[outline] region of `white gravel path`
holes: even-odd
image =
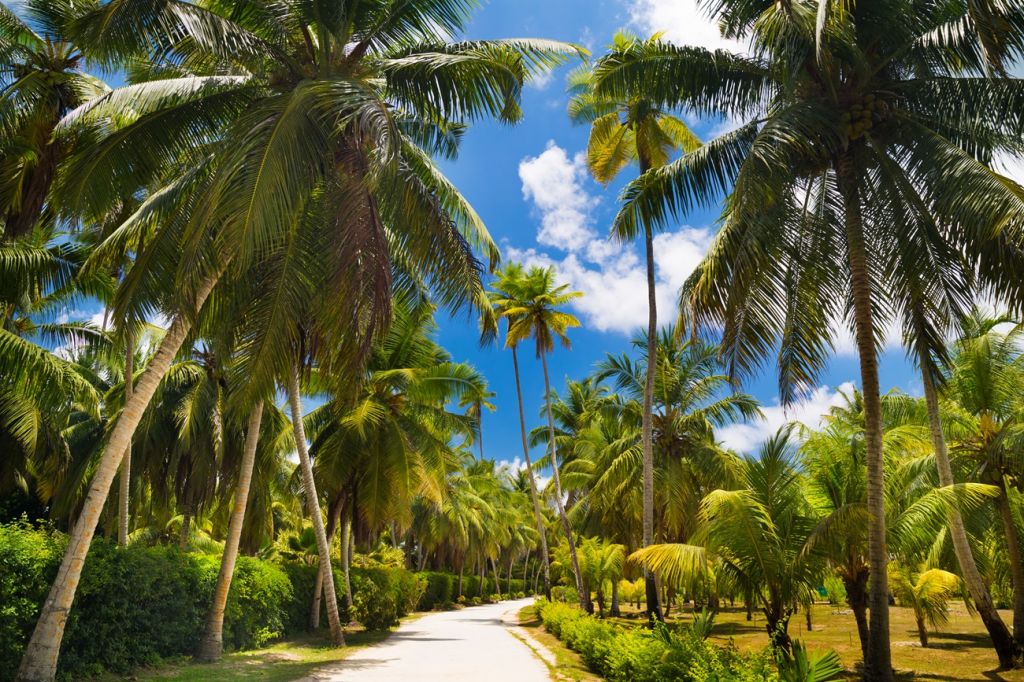
[[[417,682],[442,681],[521,682],[550,682],[548,668],[525,644],[511,633],[517,622],[516,614],[522,607],[532,603],[532,598],[445,612],[431,613],[402,625],[382,643],[360,650],[344,660],[316,672],[308,679],[320,682]]]

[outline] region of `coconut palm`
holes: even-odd
[[[948,622],[948,603],[957,597],[962,585],[959,576],[944,570],[935,568],[916,570],[894,562],[890,567],[890,580],[895,598],[901,605],[913,608],[920,643],[922,647],[928,647],[928,626],[936,628]]]
[[[141,186],[161,187],[105,244],[106,251],[120,252],[145,240],[147,259],[123,287],[114,307],[159,306],[173,318],[172,326],[113,431],[66,558],[18,673],[22,679],[52,679],[66,616],[98,515],[136,421],[219,279],[238,279],[254,267],[267,268],[271,276],[257,296],[263,317],[249,326],[245,355],[252,400],[268,393],[276,381],[289,385],[296,408],[301,366],[313,348],[299,349],[301,338],[334,351],[337,365],[356,365],[388,318],[393,262],[432,286],[440,302],[452,305],[479,297],[479,266],[472,249],[478,246],[493,261],[497,254],[476,214],[432,164],[431,153],[453,153],[464,122],[490,115],[512,123],[520,117],[518,100],[524,80],[560,61],[571,49],[562,44],[527,41],[445,43],[469,20],[466,4],[377,0],[344,8],[298,2],[237,14],[221,3],[98,4],[75,19],[76,40],[89,45],[86,54],[97,59],[133,58],[142,53],[168,57],[156,70],[165,78],[124,86],[65,117],[65,131],[76,140],[101,138],[68,165],[61,196],[68,212],[95,214]],[[300,282],[314,286],[312,296],[287,273],[300,246],[311,246],[326,269]],[[321,242],[300,240],[329,231],[334,246],[319,250]],[[310,304],[327,302],[315,316],[308,316]],[[106,177],[102,183],[87,179],[95,173]],[[300,328],[315,319],[316,329]]]
[[[613,97],[594,91],[594,71],[585,65],[571,75],[569,81],[570,91],[569,116],[576,123],[591,124],[588,146],[588,167],[596,180],[607,186],[630,162],[636,162],[641,175],[653,168],[664,166],[676,150],[691,152],[701,143],[683,121],[660,107],[658,103],[650,98],[642,84],[628,91],[619,92]],[[643,461],[643,542],[645,546],[654,542],[654,474],[652,434],[652,419],[654,384],[653,372],[648,371],[644,389],[642,437]],[[648,306],[647,357],[654,357],[658,325],[657,316],[653,238],[653,224],[631,225],[642,230],[645,248]],[[658,35],[644,41],[624,31],[614,35],[611,47],[612,52],[627,54],[657,41]],[[661,615],[654,576],[646,575],[648,618],[661,620]],[[638,229],[613,231],[613,237],[619,242],[631,242],[641,234]]]
[[[529,482],[531,499],[534,510],[534,518],[539,538],[545,597],[551,599],[550,559],[547,542],[547,538],[537,485],[529,450],[518,358],[518,346],[508,334],[512,320],[506,315],[507,311],[520,305],[524,295],[525,272],[519,263],[511,263],[497,273],[497,277],[488,295],[490,307],[481,318],[482,340],[486,342],[495,336],[498,330],[498,321],[504,319],[506,323],[506,333],[505,346],[511,350],[515,381],[523,457]]]
[[[506,298],[501,288],[493,303],[507,321],[506,345],[515,348],[520,343],[532,338],[535,346],[535,355],[541,360],[545,389],[545,407],[549,435],[548,446],[556,506],[567,543],[581,606],[589,609],[589,596],[584,590],[571,528],[564,507],[552,406],[553,399],[546,355],[553,351],[556,338],[566,349],[572,346],[566,333],[568,329],[579,326],[579,320],[559,308],[582,296],[581,292],[571,291],[568,285],[556,285],[554,269],[533,266],[512,284]]]
[[[723,226],[704,264],[690,280],[684,307],[695,312],[698,322],[724,325],[724,353],[734,373],[748,372],[782,340],[779,362],[781,399],[789,403],[802,386],[813,386],[831,347],[835,320],[848,320],[858,347],[869,434],[867,456],[871,551],[869,679],[890,679],[880,404],[876,344],[906,299],[886,294],[904,288],[900,246],[930,243],[936,252],[965,254],[971,271],[987,273],[989,286],[1008,294],[1020,286],[1002,273],[1017,269],[1006,262],[1020,257],[1013,237],[1024,195],[1016,184],[992,172],[988,164],[996,150],[1015,148],[1014,134],[1021,126],[1016,103],[1024,92],[1019,81],[975,78],[986,66],[973,35],[945,29],[965,22],[967,10],[907,0],[893,4],[848,6],[837,2],[753,3],[717,2],[711,8],[727,36],[752,42],[751,58],[659,43],[635,55],[611,54],[596,67],[597,92],[613,95],[643,83],[656,101],[737,117],[746,123],[660,170],[647,173],[627,188],[616,225],[657,222],[700,205],[710,205],[728,190]],[[966,192],[985,201],[962,202]],[[1017,17],[1017,7],[998,10]],[[915,67],[923,62],[932,65],[923,73]],[[926,341],[933,344],[943,336],[933,333]]]
[[[61,164],[70,150],[63,141],[54,137],[53,133],[60,120],[77,106],[109,90],[103,82],[83,70],[85,59],[79,46],[65,31],[66,22],[75,15],[73,3],[30,0],[18,6],[26,22],[6,5],[0,5],[0,104],[0,213],[4,222],[3,239],[14,240],[31,232],[44,216],[51,225],[55,213],[48,205],[51,189]]]

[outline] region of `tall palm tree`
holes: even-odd
[[[565,348],[572,347],[566,332],[571,328],[579,326],[579,319],[560,309],[583,294],[570,290],[568,285],[556,285],[554,269],[534,266],[512,286],[512,296],[508,299],[498,299],[497,307],[507,322],[506,344],[514,349],[520,343],[530,339],[534,341],[536,355],[541,361],[545,390],[545,405],[549,435],[548,450],[555,493],[555,503],[567,542],[581,606],[589,611],[589,593],[585,593],[571,528],[565,510],[559,471],[559,464],[552,408],[553,399],[546,355],[553,351],[556,338]]]
[[[529,450],[517,349],[517,344],[512,341],[506,332],[505,347],[510,348],[513,364],[523,456],[529,482],[531,499],[534,511],[534,518],[539,538],[545,597],[551,599],[550,558],[545,527],[537,485]],[[508,328],[512,320],[505,315],[509,309],[519,306],[523,298],[523,287],[525,276],[522,266],[517,263],[511,263],[497,273],[496,281],[492,283],[488,296],[491,307],[481,317],[482,337],[485,342],[497,334],[499,320],[504,319]]]
[[[682,120],[660,107],[658,102],[650,98],[642,84],[628,91],[619,92],[613,97],[595,91],[593,70],[585,66],[571,74],[569,116],[575,123],[590,123],[591,129],[588,145],[588,166],[596,180],[607,186],[630,162],[636,162],[641,176],[650,169],[664,166],[676,150],[690,152],[699,147],[700,141]],[[654,494],[653,431],[654,373],[647,369],[643,399],[642,447],[643,453],[643,546],[654,543]],[[655,225],[645,222],[641,226],[634,223],[629,227],[642,228],[645,251],[648,304],[647,357],[654,358],[658,325],[657,316],[653,231]],[[626,54],[654,43],[658,36],[642,41],[635,36],[619,31],[613,38],[611,51]],[[662,620],[656,583],[653,575],[645,573],[648,618]],[[621,242],[631,242],[640,235],[636,229],[612,231],[614,238]]]
[[[479,266],[472,249],[479,246],[493,261],[498,254],[475,213],[431,162],[432,153],[454,153],[463,122],[491,115],[511,124],[521,116],[518,99],[525,79],[563,60],[572,47],[541,41],[445,42],[465,26],[471,8],[464,3],[376,0],[342,8],[330,3],[285,2],[273,10],[236,13],[221,3],[174,1],[157,5],[92,5],[72,23],[79,43],[88,43],[87,55],[98,59],[133,58],[145,53],[168,57],[156,70],[178,76],[124,86],[65,117],[66,133],[79,139],[101,133],[100,140],[68,165],[62,201],[68,212],[95,214],[141,186],[161,186],[104,245],[116,252],[145,238],[147,262],[135,266],[114,307],[161,307],[173,317],[172,325],[112,432],[61,568],[22,661],[19,679],[52,680],[66,617],[98,518],[123,452],[145,407],[219,278],[234,279],[270,259],[278,296],[261,295],[262,326],[251,327],[245,357],[252,380],[250,400],[268,393],[277,379],[297,389],[300,321],[333,322],[338,335],[308,336],[332,349],[346,348],[334,358],[337,364],[358,363],[374,334],[387,323],[393,261],[433,286],[442,303],[455,304],[480,297]],[[304,237],[334,234],[333,245],[316,254],[331,268],[301,282],[314,286],[312,296],[292,278],[281,277]],[[301,303],[324,302],[321,318],[301,317],[308,312]],[[104,183],[89,181],[82,173],[106,175]]]
[[[901,289],[900,245],[921,243],[913,234],[925,229],[938,252],[966,255],[971,270],[987,273],[1000,294],[1018,291],[1021,284],[1002,273],[1018,269],[1019,250],[1011,230],[1024,204],[1022,189],[987,166],[996,150],[1014,148],[1013,137],[1022,124],[1018,103],[1024,92],[1019,80],[976,77],[986,66],[972,36],[946,28],[964,23],[967,10],[915,0],[870,5],[807,1],[787,3],[709,2],[726,35],[752,43],[751,58],[659,43],[632,55],[613,53],[595,67],[596,91],[615,95],[643,83],[656,101],[742,118],[747,123],[661,169],[644,175],[627,188],[616,225],[657,222],[700,205],[710,205],[728,191],[723,226],[703,266],[691,277],[683,307],[695,312],[698,322],[725,326],[723,351],[734,373],[748,372],[782,341],[779,363],[781,397],[789,403],[802,386],[813,386],[830,349],[835,320],[848,320],[858,349],[867,420],[871,635],[866,677],[872,680],[891,680],[883,488],[882,428],[876,348],[888,322],[904,303],[886,292]],[[962,202],[966,192],[985,201]],[[1018,7],[998,10],[1017,18]]]
[[[54,132],[60,120],[77,106],[109,90],[103,82],[84,71],[85,60],[79,45],[64,31],[66,23],[74,14],[72,3],[30,0],[18,6],[29,21],[24,21],[5,4],[0,6],[0,89],[3,93],[0,104],[0,217],[3,221],[2,239],[12,240],[30,233],[45,215],[52,223],[55,211],[47,210],[50,193],[60,165],[70,150],[63,140],[55,138]]]

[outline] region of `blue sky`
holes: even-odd
[[[605,238],[622,181],[605,189],[588,178],[580,153],[586,146],[587,129],[573,126],[566,117],[565,75],[570,68],[563,68],[544,81],[530,86],[524,94],[525,119],[514,128],[481,123],[469,130],[459,159],[444,168],[482,216],[508,259],[556,265],[562,279],[586,294],[574,309],[584,326],[572,332],[573,350],[558,349],[550,360],[553,383],[561,385],[566,377],[583,378],[606,353],[627,351],[632,333],[646,322],[646,302],[642,261],[636,248],[611,245]],[[620,27],[645,35],[659,30],[676,43],[742,49],[721,39],[712,25],[696,9],[692,0],[493,0],[480,11],[468,31],[469,38],[544,37],[581,43],[597,55]],[[514,461],[521,456],[511,359],[500,347],[479,349],[474,321],[464,316],[442,321],[440,340],[458,360],[470,361],[486,374],[496,395],[497,412],[485,415],[485,445],[488,458]],[[821,413],[838,400],[837,389],[852,382],[860,384],[851,341],[841,341],[838,352],[809,401],[784,413],[777,405],[777,392],[770,368],[744,388],[765,403],[767,419],[763,424],[732,427],[721,433],[726,442],[741,450],[748,449],[790,417],[814,424]],[[714,233],[715,212],[693,214],[657,239],[660,320],[673,318],[675,291],[700,258]],[[919,381],[893,338],[882,360],[882,385],[919,393]],[[528,352],[522,360],[528,426],[538,426],[543,388],[539,365]],[[730,122],[687,120],[705,139],[728,126]]]

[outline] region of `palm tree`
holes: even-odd
[[[1011,138],[1021,125],[1020,108],[1007,117],[992,114],[1014,106],[1023,91],[1018,80],[973,77],[987,66],[972,35],[944,29],[966,18],[965,6],[952,13],[926,2],[907,0],[882,6],[809,1],[788,3],[714,3],[714,12],[728,37],[751,41],[753,58],[659,43],[634,54],[612,53],[595,69],[596,91],[613,96],[643,84],[657,102],[738,117],[748,123],[662,169],[645,174],[626,189],[616,226],[664,221],[697,205],[710,205],[728,190],[723,226],[703,266],[691,278],[683,305],[699,322],[724,326],[723,352],[735,374],[751,371],[780,339],[780,396],[788,404],[802,386],[813,386],[830,349],[835,320],[848,319],[859,354],[867,421],[871,635],[867,679],[891,679],[883,492],[882,429],[876,346],[889,320],[904,303],[900,247],[922,243],[913,233],[924,229],[937,252],[966,255],[969,270],[987,273],[1001,295],[1019,291],[1020,283],[999,273],[1018,269],[1019,250],[1003,226],[1012,225],[1024,204],[1020,186],[992,172],[987,165],[995,151],[1012,147]],[[965,192],[986,200],[963,203]],[[924,74],[915,67],[923,62],[932,65]],[[1017,16],[1018,8],[995,10]]]
[[[1020,399],[1020,387],[1024,374],[1020,340],[1023,329],[1017,326],[1004,335],[997,330],[999,324],[1006,322],[1005,318],[989,317],[977,313],[965,322],[964,336],[954,344],[946,395],[958,432],[953,444],[954,453],[972,463],[979,480],[996,486],[1000,492],[995,504],[1002,523],[1013,585],[1014,602],[1013,635],[1018,657],[1024,644],[1024,553],[1006,489],[1024,474],[1024,462],[1020,457],[1019,431],[1024,413]]]
[[[582,67],[570,76],[570,92],[573,96],[569,105],[569,117],[576,123],[590,123],[591,129],[588,146],[588,165],[595,179],[607,186],[629,163],[636,161],[641,176],[650,169],[664,166],[676,150],[690,152],[699,147],[700,141],[681,119],[662,109],[657,102],[651,99],[643,85],[610,97],[595,90],[593,69]],[[642,448],[643,452],[643,545],[654,543],[654,494],[653,431],[654,373],[648,368],[643,396]],[[642,227],[645,249],[648,304],[647,357],[654,357],[658,325],[652,224],[644,222],[642,226],[633,223],[632,227]],[[643,49],[657,41],[658,35],[644,41],[624,32],[617,32],[610,48],[615,53],[628,54],[635,49]],[[647,596],[647,612],[650,619],[662,620],[655,577],[647,573],[645,577]],[[639,234],[636,229],[612,231],[617,242],[632,242]]]
[[[920,643],[922,647],[928,647],[928,625],[936,628],[948,622],[948,602],[955,598],[960,590],[960,579],[957,575],[941,569],[914,570],[894,562],[890,567],[890,580],[895,598],[902,605],[913,608]]]
[[[509,123],[521,117],[518,100],[524,80],[563,60],[574,48],[544,41],[444,42],[467,24],[469,8],[462,3],[367,1],[346,9],[289,1],[269,13],[259,10],[238,14],[222,4],[174,1],[157,5],[96,5],[73,21],[76,37],[91,57],[111,60],[159,53],[177,76],[123,86],[65,117],[64,131],[73,137],[108,133],[68,164],[61,205],[71,214],[98,214],[141,186],[159,187],[99,250],[120,251],[144,238],[148,260],[136,264],[114,307],[160,307],[172,315],[172,325],[112,432],[58,576],[22,661],[19,680],[52,680],[67,614],[95,526],[123,452],[144,409],[218,280],[236,280],[266,262],[272,276],[259,297],[263,319],[249,327],[244,364],[252,379],[250,401],[268,393],[277,379],[298,391],[300,323],[334,323],[335,335],[306,336],[338,352],[337,364],[358,364],[374,334],[387,323],[393,263],[430,285],[445,305],[480,299],[479,266],[472,249],[479,246],[493,261],[498,254],[475,213],[431,162],[432,153],[453,154],[464,121],[491,115]],[[302,238],[331,233],[334,246],[313,253],[331,267],[310,277],[312,263],[302,262],[313,294],[287,276]],[[309,302],[326,302],[319,317],[307,317]],[[103,183],[87,179],[93,172],[106,177]]]
[[[511,263],[497,273],[497,277],[488,295],[491,308],[481,316],[482,340],[487,341],[497,334],[498,320],[503,319],[510,328],[511,319],[506,315],[507,311],[520,305],[523,299],[525,274],[520,263]],[[529,450],[516,343],[506,334],[505,346],[510,349],[513,363],[523,456],[529,482],[536,526],[539,538],[545,597],[550,600],[551,594],[550,559],[547,542],[547,538],[537,485]]]
[[[84,59],[81,49],[65,31],[66,22],[74,16],[73,4],[43,0],[30,0],[19,6],[31,21],[23,21],[6,5],[0,5],[0,89],[4,94],[0,106],[0,203],[4,240],[13,240],[32,232],[46,214],[48,222],[53,220],[53,211],[47,211],[50,192],[60,165],[70,150],[64,141],[55,138],[54,129],[66,114],[86,101],[109,90],[103,82],[83,71]]]
[[[699,544],[673,544],[653,545],[635,552],[630,558],[660,573],[666,581],[676,583],[705,569],[709,555],[717,559],[738,584],[759,601],[766,619],[766,629],[773,647],[787,651],[791,648],[788,623],[802,594],[819,585],[823,567],[822,555],[807,548],[815,523],[813,512],[804,495],[803,486],[789,429],[785,427],[762,445],[756,457],[748,457],[744,462],[738,490],[714,490],[701,502],[702,527],[698,535]]]
[[[534,266],[513,284],[508,298],[496,299],[496,306],[507,321],[506,345],[514,349],[520,342],[533,338],[536,355],[541,361],[545,388],[545,401],[549,435],[549,454],[555,493],[555,503],[567,541],[581,606],[588,608],[589,596],[584,590],[571,529],[564,507],[552,409],[553,398],[546,356],[553,350],[556,337],[565,348],[571,347],[566,331],[580,324],[577,318],[559,308],[583,295],[579,292],[570,291],[568,285],[556,285],[554,269]]]

